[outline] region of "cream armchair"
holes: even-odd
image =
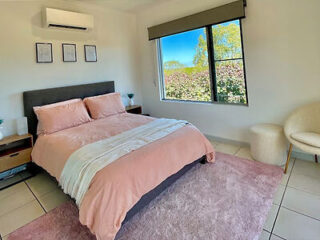
[[[310,104],[297,109],[290,115],[285,124],[284,128],[285,134],[290,143],[286,164],[284,172],[286,173],[290,159],[293,145],[301,150],[305,152],[310,153],[315,155],[315,161],[318,162],[317,155],[320,154],[320,102]]]

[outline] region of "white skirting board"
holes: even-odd
[[[250,144],[247,142],[238,141],[214,136],[208,135],[204,135],[211,141],[215,141],[227,144],[237,145],[241,147],[250,147]],[[293,150],[291,156],[292,158],[296,158],[308,161],[313,161],[314,163],[314,155],[300,151],[300,150],[293,147]],[[289,147],[289,142],[288,145]]]

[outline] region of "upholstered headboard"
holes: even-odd
[[[90,84],[78,85],[63,87],[47,89],[38,90],[30,91],[23,92],[24,109],[24,113],[28,120],[28,125],[29,131],[34,137],[35,140],[37,136],[37,127],[38,121],[33,109],[34,106],[40,106],[44,105],[76,98],[83,98],[98,95],[114,92],[114,84],[113,80],[108,82],[103,82]]]

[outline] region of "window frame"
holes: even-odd
[[[244,51],[243,40],[242,23],[241,19],[234,19],[215,24],[209,25],[203,27],[206,31],[207,48],[208,54],[208,64],[210,81],[211,97],[211,101],[197,101],[193,100],[173,99],[166,99],[165,96],[164,70],[163,61],[161,41],[161,38],[156,40],[158,67],[160,101],[171,102],[191,103],[210,104],[237,105],[235,106],[249,106],[248,93],[246,75],[246,68]],[[239,21],[241,44],[242,58],[225,59],[221,61],[234,60],[242,60],[243,65],[244,79],[245,89],[246,103],[234,103],[222,102],[218,101],[217,96],[218,96],[217,91],[217,84],[216,67],[215,63],[217,62],[214,56],[214,45],[212,33],[212,27],[216,25],[222,24],[228,22],[234,21],[235,20]],[[187,30],[192,31],[197,29]]]

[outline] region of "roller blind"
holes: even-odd
[[[209,25],[225,22],[231,20],[243,18],[245,17],[245,13],[244,9],[245,5],[245,0],[239,0],[234,2],[218,7],[198,13],[158,25],[148,28],[149,40],[152,40],[166,36],[199,28]]]

